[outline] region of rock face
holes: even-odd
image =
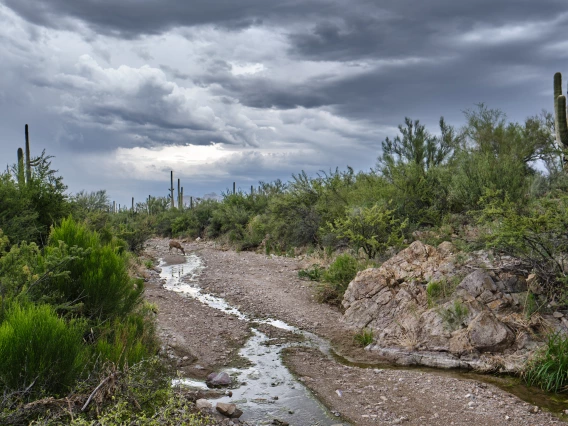
[[[493,268],[488,272],[482,268],[489,266],[478,258],[461,259],[459,265],[454,256],[455,248],[448,242],[444,242],[437,248],[416,241],[386,262],[380,267],[361,271],[349,285],[343,299],[344,321],[358,329],[367,327],[374,331],[374,343],[367,347],[382,357],[403,364],[416,364],[452,368],[457,367],[484,370],[518,371],[531,350],[538,346],[533,337],[537,324],[531,324],[523,314],[523,305],[527,297],[527,281],[524,277]]]

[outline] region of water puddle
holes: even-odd
[[[301,345],[319,348],[325,352],[329,352],[330,348],[326,341],[313,334],[300,330],[277,319],[253,319],[231,306],[224,299],[202,292],[198,286],[197,277],[202,268],[200,258],[194,255],[187,255],[185,264],[169,265],[161,264],[161,277],[166,280],[164,287],[169,290],[181,293],[196,299],[205,304],[253,324],[251,336],[243,348],[239,351],[239,355],[249,361],[249,367],[239,368],[230,368],[225,370],[239,386],[231,390],[233,395],[217,399],[218,402],[234,402],[243,412],[241,420],[258,424],[271,424],[274,419],[283,420],[292,425],[315,425],[326,426],[342,424],[339,419],[329,412],[300,382],[296,380],[283,364],[280,353],[283,348],[293,345]],[[280,329],[299,334],[304,337],[300,343],[273,344],[268,336],[256,328],[256,324],[266,324]],[[180,384],[199,389],[207,388],[204,382],[184,378],[175,380],[174,385]]]
[[[294,378],[283,364],[280,355],[281,349],[294,345],[314,347],[329,355],[342,364],[365,368],[410,369],[435,374],[440,374],[462,379],[470,379],[492,384],[530,403],[553,413],[560,414],[568,408],[568,400],[565,395],[551,394],[536,388],[528,388],[517,377],[486,375],[454,370],[444,370],[422,367],[409,367],[386,364],[362,364],[350,361],[336,354],[327,341],[314,334],[301,330],[275,319],[253,319],[244,314],[221,298],[202,292],[198,285],[198,276],[202,268],[201,260],[197,255],[187,255],[185,264],[169,265],[161,264],[161,277],[166,280],[164,287],[169,290],[179,292],[196,299],[209,306],[255,324],[267,324],[281,329],[300,334],[304,337],[303,341],[281,345],[268,344],[270,339],[263,333],[253,326],[253,334],[238,354],[250,361],[251,367],[225,370],[241,385],[236,389],[232,389],[233,397],[223,397],[217,401],[235,403],[245,412],[240,419],[259,424],[270,424],[274,418],[284,420],[293,425],[333,425],[342,424],[322,404],[318,402],[304,386]],[[196,388],[206,388],[205,383],[189,379],[181,379],[179,383]]]

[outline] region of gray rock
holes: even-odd
[[[226,372],[220,372],[218,373],[212,373],[208,375],[206,380],[206,384],[211,387],[221,387],[228,386],[232,383],[231,378]]]
[[[510,329],[504,324],[499,321],[493,314],[487,311],[483,311],[474,318],[470,323],[468,327],[470,343],[473,347],[482,352],[497,352],[510,346],[514,339],[514,335]]]
[[[212,403],[205,399],[199,399],[197,400],[196,400],[195,404],[198,409],[211,409],[212,407]]]
[[[223,415],[230,418],[238,418],[244,413],[239,409],[237,408],[235,404],[218,402],[216,405],[216,410]]]
[[[488,273],[482,270],[475,270],[464,278],[461,282],[456,289],[456,294],[460,295],[461,294],[466,293],[474,297],[479,297],[486,289],[492,292],[497,291],[497,287],[495,283],[491,277]]]

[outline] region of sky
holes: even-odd
[[[17,149],[24,146],[24,125],[29,123],[32,157],[45,149],[71,193],[106,189],[111,199],[123,204],[168,194],[171,169],[184,188],[184,195],[199,196],[236,187],[248,191],[260,181],[287,180],[304,169],[311,176],[322,170],[351,167],[358,171],[375,167],[383,139],[395,136],[405,117],[420,120],[434,134],[440,117],[458,128],[465,122],[463,112],[480,103],[504,111],[510,121],[521,121],[546,109],[552,113],[552,74],[563,71],[568,82],[568,3],[564,0],[427,0],[79,0],[0,0],[0,168],[15,163]]]

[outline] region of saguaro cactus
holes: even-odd
[[[568,129],[567,120],[566,97],[562,93],[562,77],[560,72],[557,72],[554,76],[554,102],[555,120],[556,136],[557,142],[563,151],[564,161],[564,168],[568,173]]]
[[[25,185],[25,181],[24,160],[24,156],[22,148],[18,148],[17,153],[17,160],[18,158],[17,167],[17,176],[18,184],[21,188]]]
[[[173,171],[171,171],[171,184],[170,189],[171,207],[173,210],[174,206],[174,190],[173,175]]]
[[[30,152],[29,135],[29,131],[28,124],[25,124],[25,148],[26,160],[25,158],[26,164],[26,181],[29,183],[31,180],[31,163]]]
[[[181,182],[179,178],[178,177],[177,184],[177,204],[179,210],[181,207]]]

